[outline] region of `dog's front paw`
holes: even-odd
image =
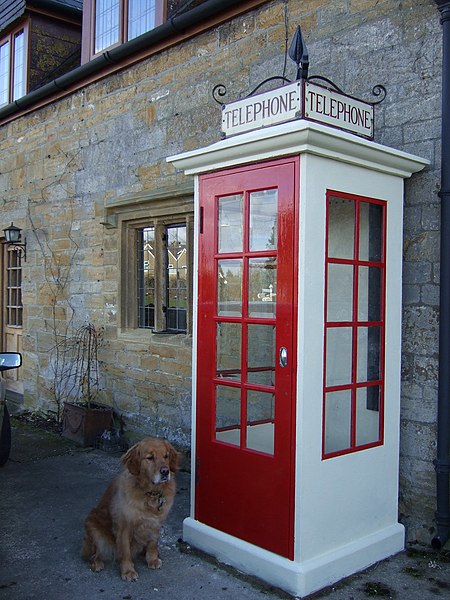
[[[97,558],[91,561],[90,567],[93,572],[99,572],[104,569],[104,562],[101,560]]]
[[[149,559],[147,563],[149,568],[152,569],[160,569],[162,565],[162,560],[158,557],[155,558],[150,560]]]
[[[130,567],[121,571],[121,576],[122,580],[127,581],[136,581],[138,578],[138,574],[134,568]]]

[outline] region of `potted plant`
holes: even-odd
[[[83,446],[92,446],[104,431],[110,431],[113,424],[113,411],[111,407],[99,403],[99,372],[98,349],[102,340],[103,330],[90,323],[79,328],[73,337],[64,341],[65,347],[67,369],[65,375],[66,394],[68,399],[64,402],[62,424],[62,436],[78,443]]]

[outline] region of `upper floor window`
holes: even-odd
[[[7,104],[18,99],[26,94],[26,84],[27,80],[26,73],[27,54],[26,31],[25,27],[11,33],[0,41],[0,105]]]
[[[91,27],[93,42],[93,55],[113,46],[133,39],[146,32],[151,30],[164,21],[165,0],[92,0],[93,6],[91,17]]]

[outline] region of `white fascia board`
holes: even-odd
[[[334,128],[303,120],[298,120],[228,138],[206,147],[168,157],[166,160],[187,174],[197,174],[287,155],[307,153],[330,158],[339,161],[364,167],[403,178],[407,178],[431,163],[427,160],[405,152],[387,147]]]

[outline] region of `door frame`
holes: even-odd
[[[0,279],[0,283],[2,291],[0,301],[0,324],[1,348],[6,352],[17,352],[22,353],[23,317],[23,259],[21,255],[17,250],[9,249],[7,244],[1,242]],[[6,316],[8,292],[8,280],[7,269],[8,265],[7,252],[16,252],[20,262],[20,294],[22,306],[22,326],[8,326],[6,322]],[[21,377],[22,372],[22,368],[4,372],[4,378],[7,391],[20,397],[23,396],[23,381]]]
[[[281,166],[291,165],[292,185],[292,195],[290,211],[290,216],[293,220],[292,230],[293,242],[292,252],[290,256],[289,267],[292,279],[292,296],[290,300],[290,309],[292,333],[290,337],[291,343],[291,351],[289,357],[290,379],[290,415],[289,432],[290,444],[288,457],[289,469],[288,497],[282,500],[289,504],[288,549],[283,555],[292,561],[294,557],[294,543],[296,483],[295,469],[296,449],[296,426],[297,360],[298,297],[298,290],[299,206],[299,196],[300,192],[299,179],[299,165],[300,159],[298,155],[272,160],[265,160],[255,163],[217,170],[210,174],[206,175],[206,179],[223,175],[235,175],[263,168],[274,168]],[[196,208],[197,220],[195,231],[195,255],[196,273],[194,295],[199,299],[200,258],[200,231],[203,226],[203,216],[200,210],[200,202],[201,182],[197,180]],[[194,308],[194,345],[193,368],[193,389],[196,397],[198,393],[198,362],[200,339],[198,332],[198,314],[200,307],[198,301]],[[195,397],[193,415],[193,442],[195,450],[195,482],[198,476],[199,440],[198,430],[199,422],[199,403]],[[194,518],[198,519],[198,499],[196,486],[192,486],[192,508],[194,512]],[[276,352],[276,360],[278,363],[278,346]],[[218,235],[215,231],[213,239]]]

